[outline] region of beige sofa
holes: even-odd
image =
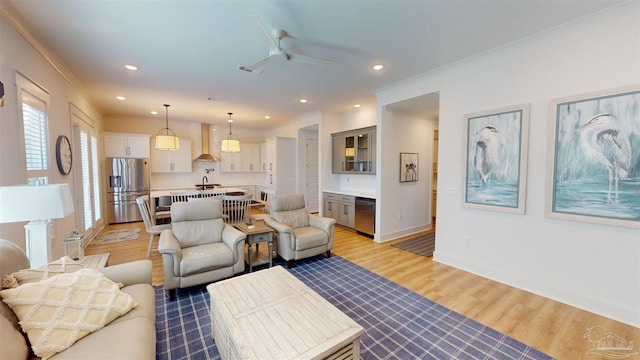
[[[131,295],[138,305],[134,309],[110,323],[105,327],[90,334],[76,342],[69,348],[51,357],[52,360],[69,359],[156,359],[155,299],[154,289],[151,285],[152,273],[152,266],[150,260],[143,260],[99,269],[104,274],[111,280],[124,284],[122,291]],[[22,332],[14,313],[6,304],[0,301],[0,339],[1,359],[29,359],[32,355],[27,338]],[[0,280],[7,275],[29,267],[29,262],[23,251],[16,245],[6,240],[0,239]]]

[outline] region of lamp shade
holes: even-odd
[[[180,148],[179,138],[177,136],[169,135],[156,135],[156,143],[155,148],[159,150],[178,151]]]
[[[229,152],[231,153],[236,152],[240,152],[240,141],[237,139],[223,139],[221,145],[221,151],[224,152]]]
[[[13,222],[45,220],[63,218],[74,212],[74,207],[69,184],[48,184],[50,185],[30,186],[23,185],[15,186],[0,187],[0,223],[9,223]]]

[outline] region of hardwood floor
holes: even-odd
[[[564,304],[435,262],[428,258],[410,253],[391,246],[402,239],[380,244],[349,230],[336,227],[333,253],[418,293],[438,303],[523,342],[558,359],[595,359],[593,355],[587,356],[587,351],[593,347],[583,336],[589,327],[600,326],[623,339],[634,342],[636,349],[640,344],[640,329]],[[139,240],[100,245],[89,245],[84,252],[88,255],[107,252],[111,254],[108,264],[112,265],[146,258],[149,237],[142,222],[106,226],[102,231],[136,227],[141,229]],[[161,285],[163,281],[162,259],[157,251],[152,251],[150,259],[153,263],[153,285]],[[156,248],[158,238],[153,242]]]

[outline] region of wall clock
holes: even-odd
[[[59,170],[63,175],[67,175],[71,172],[72,164],[72,151],[70,142],[68,138],[64,135],[60,135],[57,139],[56,146],[56,157],[57,165]]]

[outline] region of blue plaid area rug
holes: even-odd
[[[365,328],[361,340],[361,359],[551,359],[551,357],[499,332],[457,313],[344,259],[334,255],[330,258],[320,256],[296,262],[294,268],[289,270],[295,276]],[[155,287],[156,302],[157,359],[221,359],[211,334],[211,328],[209,296],[204,285],[186,289],[178,289],[176,301],[170,302],[163,287]],[[276,261],[275,266],[283,263]]]

